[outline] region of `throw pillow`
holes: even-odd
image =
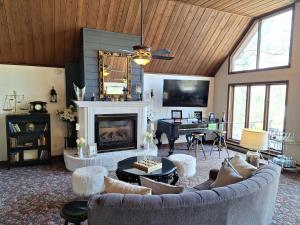
[[[245,161],[241,156],[242,155],[236,154],[230,161],[230,162],[235,169],[237,170],[239,174],[245,178],[250,178],[248,177],[252,176],[253,172],[257,170],[258,169],[254,166]]]
[[[243,177],[236,172],[225,160],[221,168],[220,169],[216,179],[210,186],[212,188],[220,187],[236,183],[243,180]]]
[[[131,194],[150,195],[151,195],[152,190],[149,188],[135,185],[131,184],[121,181],[111,178],[105,176],[104,178],[104,182],[106,190],[106,193],[112,193]]]
[[[145,177],[140,176],[141,185],[152,189],[152,193],[153,195],[168,194],[178,194],[184,191],[184,187],[170,185],[165,183],[158,182]]]

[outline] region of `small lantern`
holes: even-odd
[[[55,103],[57,103],[57,93],[55,89],[54,90],[54,86],[52,86],[52,88],[50,92],[50,102]]]

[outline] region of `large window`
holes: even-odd
[[[256,21],[245,38],[230,58],[230,72],[235,72],[252,71],[271,68],[285,67],[290,65],[290,60],[291,40],[293,16],[293,8],[291,8],[270,16],[265,17]]]
[[[231,84],[229,87],[229,92],[228,125],[228,138],[233,140],[240,141],[243,128],[247,128],[260,129],[274,131],[284,131],[287,89],[288,82],[274,83],[243,84]]]

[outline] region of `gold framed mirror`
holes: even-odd
[[[128,90],[127,91],[127,98],[131,98],[131,56],[125,54],[106,51],[99,50],[99,70],[100,86],[99,84],[100,92],[100,100],[106,97],[110,97],[114,99],[119,98],[124,95],[124,89]]]

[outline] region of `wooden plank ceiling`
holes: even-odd
[[[79,61],[80,51],[80,29],[84,27],[140,35],[140,0],[4,0],[0,0],[0,63],[53,66],[63,67],[66,63]],[[213,0],[183,0],[179,1],[159,0],[144,0],[144,43],[154,49],[166,48],[172,50],[175,59],[171,61],[154,60],[145,68],[147,72],[168,73],[213,76],[254,16],[262,14],[291,3],[287,0],[225,0],[221,1]]]

